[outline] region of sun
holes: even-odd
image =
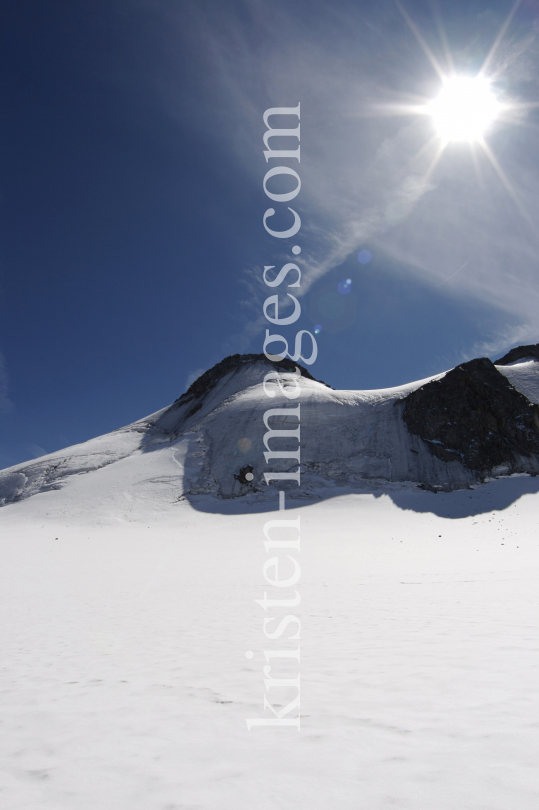
[[[498,161],[488,142],[490,131],[495,129],[494,124],[506,124],[523,125],[526,111],[539,108],[539,101],[519,102],[509,97],[503,92],[497,93],[495,87],[503,75],[503,65],[495,69],[495,56],[522,0],[515,0],[476,76],[456,73],[453,59],[447,39],[440,24],[439,30],[444,58],[440,60],[400,1],[393,0],[438,77],[441,84],[441,90],[436,98],[408,94],[401,102],[373,105],[379,115],[413,116],[425,116],[430,118],[436,132],[429,137],[412,159],[418,167],[420,159],[424,164],[421,181],[427,184],[451,142],[467,144],[470,155],[479,179],[479,161],[483,154],[490,164],[524,219],[536,231],[536,225]]]
[[[471,143],[483,140],[483,136],[501,112],[502,106],[496,97],[487,78],[480,75],[474,78],[463,76],[454,76],[445,80],[441,91],[437,98],[427,105],[427,111],[432,117],[439,135],[444,142],[457,141],[465,141]]]

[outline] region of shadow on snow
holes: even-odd
[[[286,491],[286,510],[315,505],[323,501],[349,495],[356,496],[389,497],[398,508],[419,513],[431,513],[443,518],[455,520],[507,509],[524,496],[539,493],[539,478],[527,475],[517,475],[506,478],[495,479],[470,489],[434,493],[409,484],[391,484],[375,486],[333,486],[321,487],[312,492]],[[208,495],[189,495],[185,497],[194,509],[203,512],[226,515],[232,515],[276,512],[278,508],[278,489],[274,487],[274,498],[261,500],[255,493],[232,499],[221,499]]]

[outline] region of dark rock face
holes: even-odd
[[[200,376],[175,402],[182,405],[194,399],[198,399],[210,391],[225,375],[241,366],[257,362],[262,362],[272,368],[277,368],[287,371],[295,371],[296,365],[300,370],[302,376],[310,380],[316,380],[303,366],[288,359],[276,362],[269,361],[264,354],[236,354],[227,357]]]
[[[410,432],[424,440],[433,454],[444,461],[458,460],[471,470],[484,474],[499,466],[517,461],[518,457],[539,456],[539,408],[514,388],[488,358],[480,358],[460,365],[446,374],[442,379],[429,382],[406,397],[403,418]],[[532,347],[520,347],[527,350]]]
[[[499,360],[495,361],[495,365],[506,365],[528,358],[534,358],[539,360],[539,344],[535,344],[533,345],[519,346],[511,350]]]
[[[246,465],[240,469],[239,474],[234,474],[234,478],[241,483],[248,485],[252,485],[253,479],[254,478],[253,473],[254,469],[252,465]]]

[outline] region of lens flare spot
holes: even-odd
[[[322,329],[321,325],[318,324],[314,326],[314,334],[317,335],[321,333]]]
[[[352,283],[351,279],[347,279],[340,282],[337,287],[338,291],[341,295],[347,295],[351,291],[351,287]]]
[[[238,449],[241,453],[245,453],[249,451],[251,449],[252,443],[248,438],[243,438],[238,441]]]
[[[366,249],[362,249],[358,254],[358,261],[362,264],[367,264],[371,261],[372,255],[370,251]]]

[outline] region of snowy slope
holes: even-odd
[[[294,612],[301,618],[302,729],[246,729],[245,718],[264,717],[263,652],[269,644],[262,631],[263,611],[255,602],[268,587],[261,572],[265,560],[262,527],[269,513],[235,514],[239,500],[224,501],[222,514],[212,514],[212,497],[197,511],[185,500],[158,510],[123,512],[112,499],[91,514],[75,498],[71,483],[60,492],[48,492],[0,510],[0,712],[1,803],[10,810],[323,810],[419,810],[536,810],[539,791],[537,710],[539,545],[536,530],[539,499],[537,478],[513,477],[470,490],[439,494],[402,488],[400,506],[382,492],[346,495],[290,509],[288,518],[302,517],[301,604]]]
[[[539,405],[539,361],[532,357],[531,359],[520,361],[507,365],[496,365],[497,370],[505,376],[513,386],[527,397],[532,402]]]
[[[539,544],[536,527],[539,508],[539,477],[510,476],[472,488],[434,494],[402,481],[388,482],[383,464],[392,461],[392,478],[417,446],[417,472],[436,472],[430,453],[402,430],[397,403],[420,383],[384,391],[337,392],[311,380],[302,380],[302,442],[308,466],[297,498],[287,499],[287,518],[301,518],[301,604],[293,610],[301,621],[301,729],[246,729],[246,718],[264,717],[264,611],[255,602],[267,590],[263,525],[277,507],[276,486],[235,498],[215,497],[220,481],[229,482],[242,464],[262,456],[262,407],[281,405],[279,398],[260,400],[260,368],[244,367],[220,379],[193,415],[193,401],[178,403],[119,431],[2,473],[6,493],[17,475],[23,498],[0,508],[0,804],[10,810],[377,810],[514,810],[536,810],[539,794],[537,709]],[[525,362],[498,369],[529,396],[538,394],[536,367]],[[237,439],[252,436],[255,454],[239,453]],[[309,489],[334,496],[307,500]],[[375,431],[389,432],[396,447]]]
[[[0,503],[7,503],[68,486],[79,504],[88,490],[85,475],[93,476],[92,497],[129,505],[137,496],[137,488],[149,483],[144,495],[156,504],[207,493],[226,498],[259,491],[261,498],[267,488],[263,476],[268,469],[285,470],[297,469],[297,461],[275,461],[270,468],[263,458],[264,415],[269,408],[293,408],[300,403],[302,487],[297,491],[300,497],[337,483],[412,482],[449,490],[468,486],[478,481],[478,475],[458,461],[445,462],[435,457],[420,437],[411,434],[402,419],[402,399],[430,380],[422,380],[400,387],[371,391],[335,391],[311,379],[300,378],[301,396],[293,401],[283,396],[275,382],[268,382],[268,389],[275,392],[273,399],[264,393],[263,380],[269,369],[267,363],[255,362],[226,373],[193,407],[193,401],[179,402],[113,433],[0,472]],[[539,362],[533,361],[496,367],[519,390],[533,402],[539,402]],[[271,428],[297,429],[296,416],[272,417]],[[234,478],[244,465],[253,466],[254,482],[249,488]],[[537,460],[532,460],[514,471],[539,471]],[[288,445],[271,444],[282,449],[296,450],[297,440]]]

